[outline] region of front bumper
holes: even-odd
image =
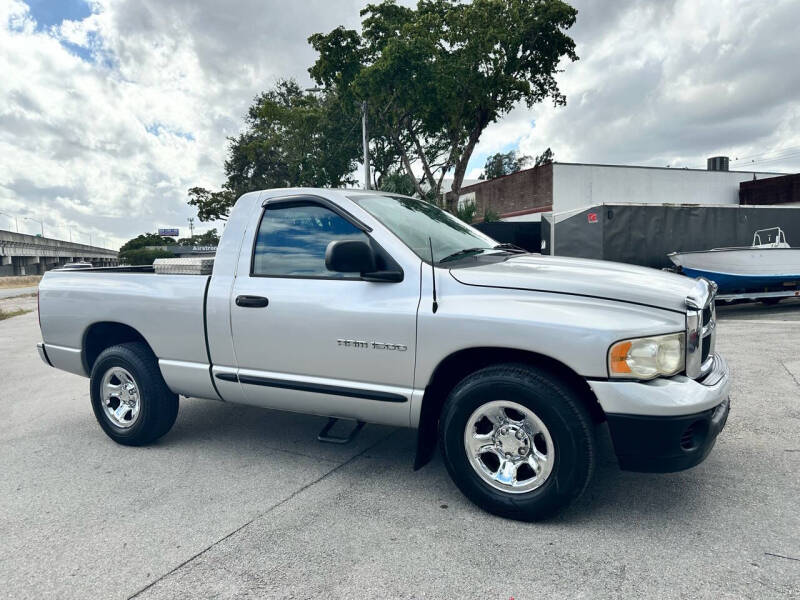
[[[682,376],[646,382],[589,382],[605,412],[613,444],[622,470],[654,472],[672,472],[690,468],[705,460],[713,447],[717,436],[725,425],[729,410],[730,372],[724,358],[715,354],[712,369],[702,380],[695,380]]]
[[[671,472],[683,470],[696,466],[706,458],[714,446],[717,436],[726,424],[730,406],[730,400],[726,399],[716,407],[696,414],[674,417],[654,417],[631,415],[608,414],[607,419],[613,443],[621,469],[625,470],[647,472]]]

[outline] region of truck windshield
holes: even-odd
[[[396,235],[418,256],[427,262],[431,260],[430,238],[433,247],[434,261],[438,262],[445,258],[458,258],[493,250],[497,246],[498,242],[430,203],[422,200],[401,196],[378,194],[355,194],[347,197],[368,212]]]

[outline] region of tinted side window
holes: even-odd
[[[333,241],[358,239],[369,243],[368,236],[339,215],[328,209],[315,204],[305,203],[266,208],[258,230],[253,262],[253,275],[288,276],[304,276],[340,278],[345,277],[358,277],[359,273],[343,273],[328,271],[325,265],[325,254],[328,244]]]

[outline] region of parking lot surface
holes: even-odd
[[[175,428],[155,445],[142,448],[121,447],[107,438],[96,423],[88,400],[88,381],[44,366],[34,347],[40,338],[35,311],[0,323],[0,596],[78,598],[265,598],[615,598],[619,597],[800,598],[800,329],[800,302],[787,302],[776,307],[744,305],[721,308],[717,348],[726,356],[734,375],[730,420],[707,461],[692,470],[669,475],[619,472],[603,430],[602,459],[592,485],[581,501],[552,521],[527,525],[494,517],[471,505],[450,481],[439,457],[417,473],[412,471],[415,437],[413,431],[368,425],[353,445],[320,445],[315,438],[325,419],[184,398]]]

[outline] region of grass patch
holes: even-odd
[[[31,309],[17,309],[10,311],[5,311],[0,308],[0,321],[31,312],[34,311]]]
[[[42,276],[6,276],[4,277],[0,277],[0,289],[4,289],[20,287],[31,287],[39,284],[41,280]]]

